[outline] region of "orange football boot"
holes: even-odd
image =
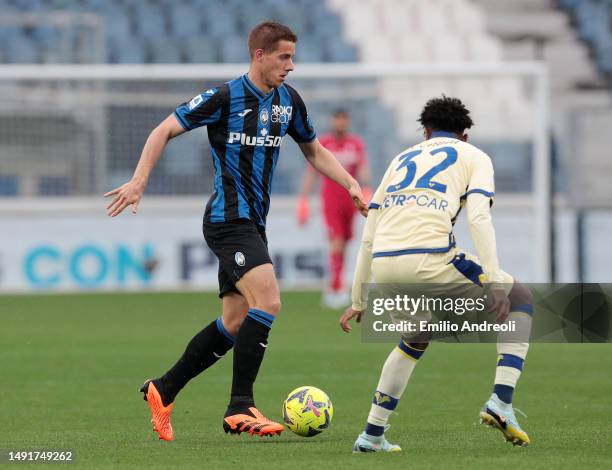
[[[174,403],[164,406],[160,394],[152,380],[146,380],[140,391],[145,394],[144,398],[150,408],[152,416],[151,422],[155,431],[159,434],[159,439],[167,441],[173,441],[173,429],[170,421],[170,417],[172,412]]]
[[[268,436],[280,435],[284,429],[284,425],[274,422],[263,416],[261,412],[254,407],[250,407],[243,411],[239,411],[224,417],[223,428],[226,433],[239,434],[243,432],[247,432],[251,435]]]

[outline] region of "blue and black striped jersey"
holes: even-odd
[[[288,133],[297,143],[310,142],[315,139],[316,134],[302,99],[292,87],[284,84],[266,94],[256,88],[246,74],[217,88],[212,88],[196,96],[192,100],[177,107],[175,111],[176,118],[187,131],[206,125],[215,169],[214,192],[206,206],[205,221],[216,223],[238,219],[249,219],[264,226],[269,209],[272,179],[283,137]]]

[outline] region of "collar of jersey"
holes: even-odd
[[[248,77],[248,74],[243,74],[242,78],[247,87],[257,96],[261,99],[265,99],[273,95],[273,94],[275,90],[274,87],[269,93],[265,94],[252,83]]]
[[[431,135],[430,139],[435,138],[442,138],[440,137],[447,138],[452,138],[457,139],[457,138],[456,134],[451,132],[445,131],[433,131]]]

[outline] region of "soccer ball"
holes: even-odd
[[[333,406],[327,394],[318,388],[310,386],[302,386],[290,392],[288,396],[283,403],[283,415],[284,421],[289,429],[296,434],[305,437],[311,437],[320,433],[330,425],[333,415]]]

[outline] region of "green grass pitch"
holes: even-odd
[[[137,390],[145,378],[157,376],[171,366],[193,334],[218,315],[220,305],[214,294],[182,293],[33,296],[0,296],[0,449],[73,449],[75,454],[74,468],[204,468],[208,469],[275,468],[391,469],[396,468],[612,468],[612,350],[610,345],[533,344],[515,396],[515,404],[528,414],[528,419],[518,417],[533,441],[529,448],[515,448],[504,442],[500,434],[478,424],[478,411],[490,392],[496,355],[494,345],[433,344],[424,355],[392,420],[388,439],[403,446],[402,454],[351,454],[351,445],[363,426],[382,364],[392,344],[362,344],[358,329],[348,336],[338,328],[338,312],[320,309],[317,293],[283,293],[283,309],[273,328],[266,356],[256,386],[257,405],[271,418],[281,420],[281,404],[287,392],[300,385],[317,385],[329,394],[335,406],[333,423],[325,433],[313,438],[300,438],[287,431],[279,438],[224,435],[221,424],[231,385],[231,354],[188,385],[177,400],[173,417],[175,442],[160,442],[151,428],[147,407]]]

